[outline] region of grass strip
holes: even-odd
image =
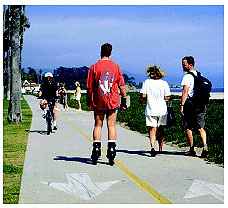
[[[23,172],[23,167],[28,137],[32,119],[32,113],[30,108],[26,101],[23,99],[21,102],[23,121],[17,123],[13,122],[9,123],[7,120],[9,101],[4,99],[3,102],[3,174],[3,204],[17,204],[19,200],[20,189],[22,172]]]

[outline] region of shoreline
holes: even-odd
[[[211,95],[210,99],[224,99],[224,92],[211,92],[210,95]],[[182,92],[171,92],[172,95],[176,95],[181,96],[182,94]]]

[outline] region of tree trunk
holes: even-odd
[[[11,52],[12,50],[11,57],[11,61],[12,65],[11,72],[11,79],[10,102],[8,112],[8,121],[17,122],[21,122],[22,120],[21,102],[20,104],[21,96],[21,73],[19,67],[19,40],[20,24],[21,6],[16,5],[11,7],[12,18],[11,23],[12,27],[11,28],[11,43],[12,41],[11,48]]]
[[[10,34],[11,28],[11,18],[12,20],[11,13],[11,6],[8,6],[8,19],[9,17],[8,24],[8,43],[7,60],[7,72],[8,78],[6,92],[7,100],[10,100],[10,96],[11,80],[11,32]]]
[[[22,52],[23,46],[24,36],[24,32],[25,28],[24,25],[24,21],[21,26],[22,28],[22,30],[20,38],[20,49],[19,64],[19,68],[21,71],[22,61]],[[25,6],[23,6],[24,14],[24,16],[26,16],[25,13]]]

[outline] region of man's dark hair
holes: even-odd
[[[188,60],[187,61],[188,64],[192,64],[194,68],[195,63],[194,58],[191,56],[187,56],[183,58],[182,61],[184,60]]]
[[[106,43],[102,45],[101,48],[101,57],[105,57],[103,56],[109,57],[111,55],[112,49],[112,45],[108,43]]]

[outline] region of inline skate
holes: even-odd
[[[110,142],[109,140],[108,144],[107,155],[106,155],[109,160],[109,163],[112,167],[114,165],[114,161],[116,154],[116,148],[115,150],[116,144],[114,140],[114,142],[112,141]]]
[[[92,162],[95,166],[97,163],[98,158],[101,156],[101,142],[94,142],[93,144],[93,148],[91,157],[92,161]]]

